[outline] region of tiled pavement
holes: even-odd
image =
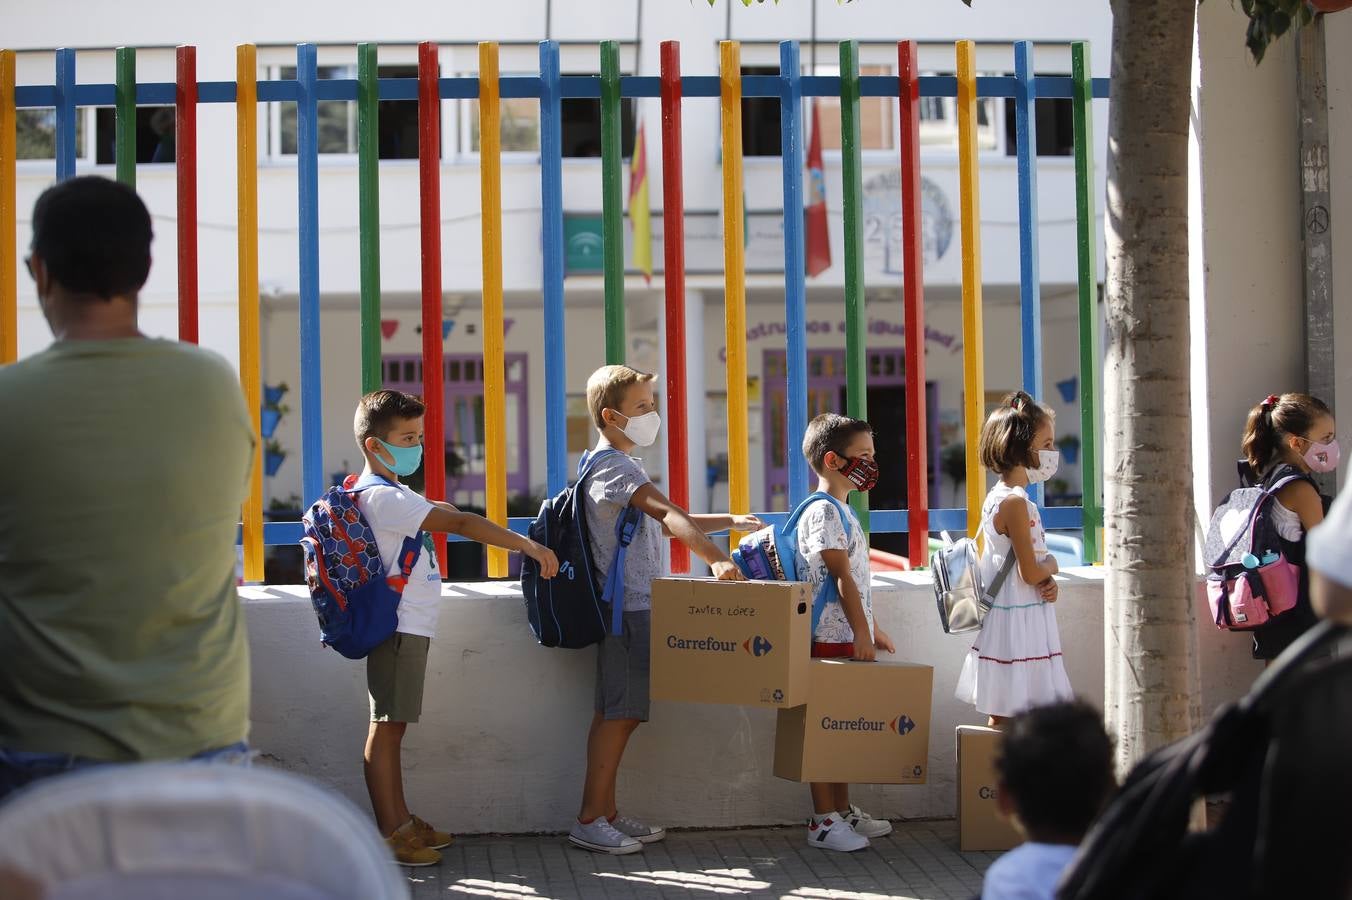
[[[496,897],[523,900],[590,898],[682,898],[686,900],[720,896],[859,900],[885,898],[968,900],[979,895],[982,875],[998,853],[958,853],[956,826],[951,820],[899,823],[891,836],[873,841],[872,848],[850,855],[807,848],[804,828],[675,832],[641,853],[620,857],[603,856],[570,847],[563,836],[483,836],[463,838],[446,850],[440,866],[406,870],[414,898]]]

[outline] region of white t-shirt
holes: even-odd
[[[362,490],[357,496],[358,507],[373,530],[382,561],[387,571],[395,571],[397,557],[405,539],[417,533],[433,506],[429,501],[405,485],[399,484],[395,486],[379,485]],[[440,605],[441,579],[430,535],[425,535],[423,552],[419,554],[397,608],[398,632],[434,638]]]
[[[846,505],[851,530],[847,540],[842,519],[835,505],[824,499],[810,505],[799,520],[796,564],[799,578],[811,584],[814,597],[822,584],[831,576],[821,556],[822,550],[847,550],[850,573],[859,591],[871,636],[873,631],[873,613],[871,603],[871,578],[867,538],[854,511]],[[821,643],[852,643],[855,635],[838,600],[825,605],[812,640]]]
[[[1030,842],[1022,845],[1004,854],[992,864],[985,874],[981,896],[982,900],[1054,900],[1057,884],[1063,872],[1075,855],[1077,847],[1069,845],[1049,844]]]
[[[1345,487],[1321,523],[1309,532],[1306,547],[1306,563],[1309,568],[1317,571],[1326,578],[1346,587],[1352,588],[1352,488]]]

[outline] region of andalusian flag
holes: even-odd
[[[646,280],[650,283],[653,271],[651,221],[649,201],[649,184],[646,162],[646,146],[642,122],[638,124],[631,162],[631,176],[629,190],[629,216],[633,231],[633,249],[632,260],[633,266],[644,274]]]

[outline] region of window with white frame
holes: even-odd
[[[602,156],[600,100],[588,98],[563,98],[561,104],[562,157],[567,158],[589,158]],[[621,102],[621,156],[626,159],[631,158],[635,139],[635,108],[633,98],[623,98]]]
[[[895,143],[895,121],[897,100],[885,97],[861,97],[859,110],[861,151],[880,151],[893,150]],[[818,108],[822,131],[822,150],[841,150],[841,109],[839,97],[821,97]],[[860,76],[888,76],[894,74],[893,67],[882,64],[860,66]],[[817,64],[815,74],[821,76],[838,76],[840,72],[838,65]]]
[[[418,104],[416,100],[382,101],[378,105],[378,158],[383,160],[416,159],[418,155]],[[355,156],[358,150],[358,114],[356,101],[324,100],[317,103],[319,155]],[[295,156],[298,144],[297,105],[293,102],[269,103],[269,155],[276,157]],[[320,80],[357,78],[356,65],[318,66],[317,74]],[[417,78],[417,65],[380,65],[377,70],[379,78]],[[272,69],[272,79],[293,80],[296,76],[295,66],[283,66]]]
[[[953,97],[922,97],[920,103],[920,118],[919,129],[921,146],[925,148],[940,148],[957,149],[959,133],[957,99]],[[999,143],[997,120],[996,98],[984,97],[976,100],[976,143],[978,150],[989,151],[998,149]],[[952,77],[955,73],[951,72],[926,72],[922,74]],[[978,78],[994,73],[980,72]]]
[[[16,111],[16,159],[21,160],[54,160],[56,148],[56,110],[52,108],[21,108]],[[76,133],[76,154],[78,161],[91,162],[86,138],[89,130],[86,120],[93,112],[88,109],[77,109],[75,117]]]
[[[532,157],[539,156],[539,99],[531,97],[525,98],[505,98],[500,98],[500,133],[501,151],[505,154],[519,154]],[[462,154],[472,155],[480,153],[480,104],[478,98],[461,101],[460,130],[460,149]],[[475,77],[477,72],[464,73],[461,77]]]
[[[1036,146],[1033,152],[1038,156],[1071,156],[1074,151],[1074,125],[1072,100],[1064,98],[1041,98],[1035,100],[1034,115],[1036,134]],[[1005,153],[1011,157],[1017,154],[1016,127],[1016,107],[1014,103],[1005,103]],[[1063,74],[1056,77],[1068,77]]]
[[[139,106],[135,112],[135,155],[137,164],[176,163],[175,149],[176,127],[175,106]],[[116,111],[113,107],[101,107],[94,110],[95,133],[94,161],[102,166],[116,164]]]

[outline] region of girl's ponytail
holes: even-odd
[[[1275,395],[1271,395],[1251,409],[1248,415],[1241,446],[1250,467],[1255,476],[1259,475],[1265,468],[1277,449],[1279,437],[1272,421],[1272,411],[1279,400]]]

